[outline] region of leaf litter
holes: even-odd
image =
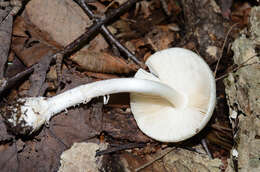
[[[138,68],[130,59],[124,59],[113,53],[111,44],[99,33],[79,51],[64,59],[61,66],[62,76],[61,82],[55,86],[56,75],[42,74],[41,71],[46,71],[50,68],[55,73],[55,63],[52,59],[44,60],[50,55],[60,50],[73,40],[82,34],[94,23],[74,1],[67,0],[63,1],[55,0],[30,0],[20,14],[16,16],[12,27],[12,16],[0,24],[1,39],[7,43],[0,45],[1,55],[1,78],[8,75],[3,71],[10,71],[12,65],[6,65],[6,61],[11,64],[29,67],[44,61],[38,69],[39,73],[31,76],[30,81],[36,82],[39,77],[43,79],[31,88],[33,84],[26,79],[4,95],[1,105],[4,106],[4,101],[10,102],[19,95],[54,95],[76,86],[96,80],[133,75]],[[118,169],[133,170],[154,159],[164,149],[164,145],[152,140],[143,134],[138,128],[129,109],[128,95],[115,95],[110,98],[116,101],[104,106],[101,99],[95,99],[90,104],[68,109],[60,115],[52,119],[48,127],[44,127],[41,131],[32,137],[26,138],[16,138],[8,133],[0,117],[0,150],[1,154],[0,165],[4,171],[57,171],[60,165],[60,156],[63,151],[70,148],[76,142],[87,142],[100,143],[105,142],[111,144],[144,143],[148,145],[144,148],[134,148],[127,151],[121,151],[106,155],[103,161],[103,169]],[[222,12],[216,10],[217,5],[212,0],[208,3],[201,2],[200,4],[190,0],[181,0],[174,2],[163,1],[168,5],[168,9],[162,9],[162,1],[146,1],[138,2],[135,7],[129,10],[122,16],[115,19],[109,26],[109,30],[123,43],[143,62],[151,54],[159,50],[174,46],[185,47],[191,49],[204,57],[214,70],[225,35],[233,20],[241,22],[242,27],[246,25],[246,19],[247,12],[242,12],[250,9],[251,4],[241,11],[234,3],[234,9],[230,8],[230,4],[221,1]],[[214,122],[216,130],[208,127],[204,133],[207,137],[210,149],[215,157],[222,159],[222,165],[219,161],[218,169],[223,171],[232,141],[229,130],[222,131],[218,128],[230,128],[225,114],[227,113],[226,101],[223,95],[223,83],[218,83],[219,104],[216,109]],[[170,154],[155,162],[145,170],[164,171],[176,169],[187,169],[193,171],[187,164],[175,159],[173,164],[165,161],[173,161],[175,155]],[[117,8],[123,2],[119,1],[102,0],[89,3],[97,17]],[[223,74],[230,62],[224,57],[219,67],[219,75]],[[225,18],[228,9],[231,9],[230,19],[225,19],[218,14],[222,14]],[[224,56],[232,57],[226,46]],[[214,54],[205,50],[214,47]],[[205,170],[211,168],[207,165],[200,168]],[[192,146],[198,145],[196,138],[194,144],[186,143]],[[183,155],[187,154],[179,150],[178,154]],[[230,37],[234,37],[237,31],[233,32]],[[240,15],[245,18],[238,20]],[[217,137],[212,137],[213,132]],[[154,151],[144,151],[148,149]],[[137,152],[141,156],[136,156]]]

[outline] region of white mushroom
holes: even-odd
[[[206,124],[212,115],[215,104],[215,81],[211,71],[206,63],[197,55],[191,51],[180,48],[172,48],[170,49],[161,51],[156,53],[149,58],[146,63],[150,70],[153,74],[147,72],[141,69],[136,73],[135,78],[124,78],[99,81],[77,87],[50,98],[40,97],[23,98],[18,100],[14,105],[8,107],[5,113],[8,125],[17,134],[30,134],[38,130],[44,123],[48,123],[51,118],[56,114],[70,107],[82,103],[88,103],[92,98],[122,92],[131,92],[131,108],[139,128],[150,137],[158,141],[171,142],[178,142],[191,137],[200,131]]]
[[[156,81],[167,85],[183,95],[186,100],[182,106],[174,107],[160,97],[156,97],[148,95],[144,96],[139,94],[131,93],[131,109],[138,126],[145,134],[154,139],[164,142],[178,142],[189,138],[201,131],[210,119],[212,115],[215,105],[216,96],[215,79],[210,69],[203,59],[196,54],[189,50],[178,48],[172,48],[158,52],[149,57],[146,63],[151,73],[141,70],[136,73],[135,78],[146,79]]]

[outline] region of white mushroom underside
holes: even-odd
[[[212,115],[215,104],[215,81],[211,71],[206,63],[197,55],[191,51],[178,48],[172,48],[174,49],[164,50],[156,53],[149,58],[146,63],[152,73],[159,77],[158,78],[151,74],[143,70],[138,71],[135,76],[136,78],[154,80],[166,84],[182,94],[186,97],[187,101],[182,108],[174,108],[166,101],[159,97],[151,96],[145,96],[135,93],[131,93],[131,108],[139,128],[147,135],[159,141],[168,142],[176,142],[184,140],[191,137],[200,131],[206,124]]]

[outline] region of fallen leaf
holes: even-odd
[[[30,171],[34,172],[39,171],[57,171],[59,166],[59,157],[60,155],[67,147],[64,145],[53,135],[46,129],[44,129],[44,131],[40,133],[39,138],[37,139],[25,142],[25,146],[22,150],[18,155],[18,159],[16,159],[16,163],[20,162],[18,167],[19,167],[17,171]]]
[[[47,32],[53,40],[62,46],[66,46],[67,45],[77,38],[87,30],[87,28],[91,26],[93,22],[88,17],[78,5],[74,2],[70,0],[66,0],[62,1],[58,0],[44,0],[46,1],[38,0],[32,0],[27,4],[24,15],[27,16],[30,21],[37,27],[41,30]],[[94,39],[87,45],[83,49],[89,49],[99,51],[108,47],[108,45],[105,40],[101,35],[99,35]]]
[[[17,158],[16,145],[14,144],[1,144],[0,147],[0,155],[1,153],[0,159],[0,163],[1,171],[9,172],[14,171],[19,171],[17,170],[19,166],[18,163]]]
[[[99,52],[90,52],[80,51],[70,57],[71,60],[78,64],[80,68],[85,70],[94,72],[111,73],[127,73],[136,71],[138,67],[134,64],[127,64],[124,60],[117,57],[115,57],[107,53]]]
[[[24,71],[26,68],[26,66],[22,63],[20,59],[18,58],[17,57],[13,51],[10,51],[9,55],[8,60],[7,66],[5,72],[5,77],[9,78],[20,72]]]
[[[0,143],[3,142],[9,141],[13,139],[13,136],[8,133],[7,130],[5,123],[3,122],[4,120],[2,117],[2,115],[0,115]],[[0,162],[2,162],[1,159]]]
[[[14,23],[14,29],[12,41],[12,48],[16,54],[26,66],[30,66],[34,64],[40,60],[43,56],[49,53],[54,53],[60,46],[52,40],[49,38],[47,33],[41,31],[31,24],[27,22],[21,17],[17,17]]]
[[[169,31],[165,31],[162,27],[156,27],[150,31],[146,36],[147,42],[155,51],[157,51],[169,48],[171,43],[173,42],[175,38],[174,33],[168,30]]]
[[[0,79],[4,77],[4,71],[6,63],[8,56],[11,41],[12,27],[13,21],[13,17],[10,15],[8,15],[8,11],[6,10],[1,10],[0,8],[0,17],[1,21],[0,26],[0,62]]]
[[[93,116],[96,115],[102,115],[102,113],[96,114],[98,113],[91,113],[91,107],[86,107],[82,106],[84,107],[79,107],[73,108],[73,107],[66,113],[59,114],[58,116],[53,118],[50,125],[52,126],[50,128],[54,134],[63,141],[66,145],[70,145],[74,143],[74,142],[78,142],[86,140],[100,134],[98,130],[101,126],[100,123],[103,121],[99,121],[93,120],[99,116]]]
[[[37,27],[46,32],[58,43],[63,46],[68,44],[85,32],[87,27],[88,27],[92,24],[91,20],[87,17],[80,7],[74,2],[70,0],[62,0],[64,1],[56,0],[32,0],[26,5],[25,14],[32,23]]]
[[[88,72],[84,72],[86,75],[93,78],[104,79],[118,78],[119,77],[113,74],[106,74],[102,73]]]
[[[231,18],[234,23],[239,23],[240,27],[243,28],[247,26],[248,26],[249,20],[251,9],[252,8],[250,4],[248,2],[240,3],[238,3],[238,2],[234,4],[234,9],[233,9],[231,14]]]
[[[147,136],[143,134],[137,126],[137,125],[133,116],[131,113],[127,114],[124,114],[118,113],[114,110],[110,110],[110,111],[103,115],[103,131],[104,131],[109,135],[116,139],[127,140],[133,142],[147,142],[152,140]]]
[[[101,124],[102,122],[102,111],[99,102],[91,104],[83,105],[72,107],[65,112],[62,113],[53,118],[50,123],[50,127],[51,131],[67,145],[71,145],[75,142],[79,142],[100,134],[102,126]],[[66,82],[64,89],[57,93],[58,94],[61,92],[68,90],[80,85],[85,84],[91,81],[89,78],[78,75],[73,71],[73,75],[69,70],[64,70],[63,73],[65,80],[62,82]],[[95,98],[92,102],[97,100]]]

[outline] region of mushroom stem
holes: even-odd
[[[72,89],[53,97],[47,99],[49,105],[51,105],[51,109],[49,109],[51,114],[56,114],[60,112],[69,107],[74,106],[81,103],[85,103],[89,102],[92,98],[111,94],[115,93],[130,92],[145,94],[159,96],[167,100],[176,108],[182,107],[184,103],[184,96],[180,93],[165,84],[160,83],[155,81],[145,80],[147,79],[125,78],[121,78],[119,79],[112,79],[99,81],[83,85]]]
[[[144,79],[128,78],[121,78],[119,79],[114,79],[99,81],[83,85],[64,92],[60,94],[50,98],[38,97],[24,98],[20,99],[6,111],[7,116],[7,120],[9,127],[13,129],[14,134],[30,134],[38,130],[44,123],[48,123],[51,118],[58,113],[72,106],[77,105],[81,103],[88,103],[91,99],[95,97],[107,95],[115,93],[130,92],[159,96],[169,101],[170,105],[171,105],[175,108],[180,108],[184,106],[186,101],[185,97],[180,93],[165,84],[154,81]]]

